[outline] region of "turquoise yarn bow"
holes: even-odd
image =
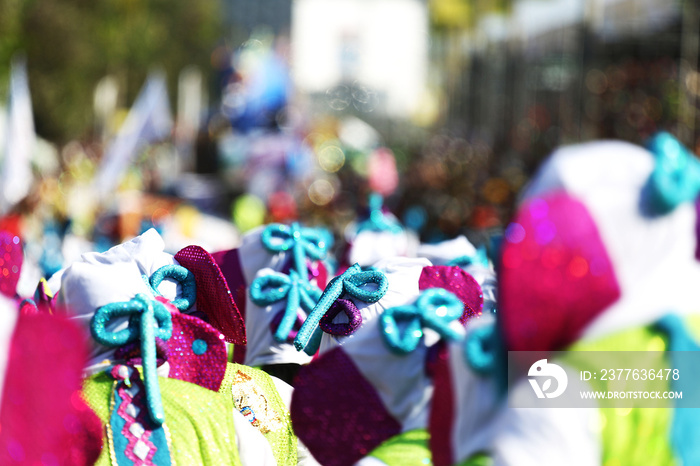
[[[333,303],[345,293],[363,302],[372,303],[379,301],[386,293],[388,286],[388,281],[385,274],[376,270],[362,271],[361,267],[356,263],[339,276],[333,278],[323,292],[316,305],[305,321],[298,333],[294,343],[297,350],[302,350],[306,348],[322,317],[330,308]],[[363,289],[363,287],[373,283],[378,287],[374,290]]]
[[[320,260],[324,258],[327,252],[328,246],[325,234],[314,229],[310,228],[302,228],[299,224],[295,222],[290,227],[282,224],[271,224],[264,229],[261,235],[261,240],[265,248],[269,251],[274,253],[292,251],[296,270],[299,276],[306,278],[308,274],[306,270],[306,257],[316,260]]]
[[[431,288],[426,290],[421,294],[413,305],[398,306],[387,309],[380,317],[380,324],[384,340],[392,352],[399,354],[408,354],[416,349],[423,335],[423,327],[431,328],[444,338],[454,340],[461,338],[460,334],[449,327],[450,322],[460,318],[463,312],[464,305],[455,295],[441,288]],[[398,323],[405,323],[405,327],[402,332]]]
[[[653,205],[657,211],[664,214],[670,212],[681,203],[694,200],[700,192],[700,163],[678,140],[668,133],[662,132],[652,137],[647,143],[647,148],[656,156],[656,164],[650,178],[650,184]]]
[[[396,234],[401,233],[403,230],[402,226],[385,215],[382,210],[383,202],[382,196],[376,193],[372,193],[369,198],[369,209],[370,211],[369,218],[360,223],[357,228],[357,232],[368,231],[387,231]]]
[[[196,282],[194,274],[191,271],[180,265],[171,264],[159,268],[149,278],[144,275],[144,280],[145,278],[155,296],[161,296],[158,288],[164,279],[170,279],[180,284],[180,297],[171,302],[179,311],[184,312],[191,308],[196,302]]]
[[[311,312],[320,298],[322,293],[320,289],[302,278],[292,269],[289,276],[281,273],[275,273],[257,277],[250,286],[250,298],[256,305],[263,307],[286,299],[287,302],[283,317],[274,334],[275,341],[285,342],[293,328],[296,321],[298,307],[304,308],[307,314]]]
[[[170,311],[161,303],[150,299],[140,292],[135,298],[127,302],[110,303],[98,309],[91,320],[91,332],[94,339],[99,343],[108,347],[119,347],[140,340],[142,362],[148,409],[152,421],[157,425],[162,425],[165,419],[156,371],[156,337],[166,341],[172,336],[172,323]],[[129,317],[129,326],[125,329],[114,332],[107,330],[107,327],[114,319]]]

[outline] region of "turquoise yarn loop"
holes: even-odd
[[[158,288],[164,279],[170,279],[176,282],[180,285],[180,296],[171,302],[176,308],[182,312],[189,310],[196,302],[196,282],[194,274],[183,266],[173,264],[169,264],[161,267],[152,274],[148,281],[149,284],[156,296],[161,296]]]
[[[489,262],[487,254],[486,249],[480,246],[473,255],[466,255],[460,256],[450,261],[447,265],[450,266],[467,267],[465,266],[477,265],[483,267],[489,267]]]
[[[161,303],[150,299],[140,292],[135,298],[127,302],[110,303],[97,309],[91,321],[91,334],[98,343],[108,347],[119,347],[131,342],[140,341],[141,352],[148,411],[152,421],[157,425],[162,425],[165,420],[156,370],[156,337],[166,341],[172,336],[172,321],[170,311]],[[127,328],[114,332],[106,329],[115,319],[129,317],[129,324]]]
[[[281,273],[274,273],[257,277],[252,283],[249,291],[251,299],[257,306],[264,307],[287,299],[286,308],[281,321],[274,335],[274,339],[279,342],[286,342],[297,318],[297,312],[300,307],[308,313],[312,311],[322,294],[321,290],[300,277],[295,271],[291,270],[289,276]]]
[[[478,374],[483,376],[491,374],[496,367],[498,357],[497,354],[499,349],[498,344],[498,337],[495,323],[491,323],[474,329],[467,335],[464,345],[464,357],[471,368]]]
[[[290,226],[279,224],[272,224],[267,226],[263,231],[261,235],[261,240],[265,248],[269,251],[273,253],[292,251],[294,260],[294,265],[298,274],[304,278],[308,277],[306,261],[306,257],[316,260],[321,260],[326,256],[328,249],[327,233],[310,228],[303,228],[296,222]]]
[[[372,193],[369,198],[369,218],[360,223],[357,227],[357,233],[364,231],[389,232],[396,234],[403,232],[403,227],[396,221],[384,214],[382,210],[383,204],[383,197],[377,193]]]
[[[363,302],[372,303],[379,301],[386,293],[388,288],[388,280],[385,274],[376,270],[362,271],[361,267],[356,263],[339,276],[333,278],[323,292],[316,305],[309,315],[300,329],[294,342],[296,349],[300,351],[306,348],[312,336],[316,330],[321,319],[330,308],[333,303],[345,293]],[[372,283],[376,284],[377,288],[373,290],[363,288]],[[306,350],[307,354],[311,350],[316,351],[312,348]]]
[[[417,348],[424,334],[423,327],[432,329],[445,339],[454,340],[461,338],[460,334],[449,326],[450,322],[459,319],[463,313],[464,305],[455,295],[441,288],[430,288],[421,293],[421,294],[413,305],[398,306],[387,309],[380,317],[380,324],[382,335],[386,344],[392,352],[402,355],[410,353]],[[405,324],[402,332],[399,323]]]
[[[664,214],[670,212],[682,203],[694,200],[700,192],[700,162],[675,138],[667,132],[661,132],[652,137],[647,143],[648,150],[656,156],[656,164],[650,178],[650,184],[653,207],[660,213]]]

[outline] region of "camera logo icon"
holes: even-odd
[[[532,364],[528,372],[528,379],[537,397],[541,399],[546,398],[556,398],[563,394],[568,384],[568,378],[566,373],[562,367],[556,364],[547,362],[547,359],[541,359]],[[552,387],[552,380],[556,381],[555,387]]]

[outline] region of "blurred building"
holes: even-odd
[[[425,97],[428,68],[428,48],[429,34],[427,1],[421,0],[294,0],[292,14],[292,43],[293,79],[298,90],[310,96],[317,102],[325,103],[329,112],[347,112],[402,119],[410,119],[420,110],[421,100]]]
[[[289,34],[291,22],[292,0],[223,0],[224,9],[231,32],[232,46],[236,47],[249,38],[254,31],[263,27],[276,36]]]
[[[440,58],[449,104],[445,119],[446,127],[468,139],[481,141],[493,148],[495,172],[510,161],[523,162],[530,172],[556,145],[599,138],[617,138],[641,143],[652,132],[661,129],[671,130],[693,148],[697,139],[694,78],[697,74],[698,27],[696,3],[664,0],[516,0],[496,2],[501,7],[483,6],[484,2],[461,2],[457,0],[434,0],[433,13],[441,3],[469,3],[472,7],[463,13],[469,18],[461,24],[446,23],[433,15],[436,36],[445,50]]]

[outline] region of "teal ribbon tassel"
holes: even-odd
[[[413,305],[398,306],[387,309],[380,317],[380,325],[384,341],[392,352],[403,355],[414,351],[418,346],[423,336],[423,327],[431,328],[444,338],[450,340],[456,340],[461,338],[461,334],[449,327],[450,322],[459,319],[463,312],[464,305],[455,295],[441,288],[430,288],[421,293],[421,294]],[[402,332],[398,323],[404,323],[405,327]]]
[[[700,346],[690,334],[681,318],[674,314],[669,314],[658,320],[655,326],[668,335],[670,355],[671,368],[679,370],[680,377],[676,380],[671,379],[672,390],[683,393],[683,399],[678,401],[688,405],[695,405],[700,395],[695,377],[698,368],[692,363],[697,358],[687,355],[689,351],[700,351]],[[670,435],[671,444],[684,465],[691,465],[700,464],[700,444],[697,440],[700,436],[700,419],[697,414],[697,410],[693,408],[680,408],[676,406],[674,410]]]
[[[289,276],[281,273],[275,273],[258,277],[253,281],[250,287],[250,298],[257,306],[264,307],[286,299],[287,303],[283,317],[274,335],[275,340],[279,342],[285,342],[292,330],[297,317],[297,311],[300,307],[310,314],[323,294],[321,290],[300,277],[297,272],[291,270]]]
[[[171,302],[176,308],[182,312],[189,310],[196,302],[196,282],[194,274],[183,266],[172,264],[161,267],[152,274],[148,281],[148,283],[152,290],[155,296],[161,296],[158,288],[164,279],[170,279],[176,282],[180,285],[180,296]]]
[[[385,274],[376,270],[362,271],[361,267],[356,263],[339,276],[333,278],[323,292],[316,305],[309,315],[300,329],[294,342],[296,349],[300,351],[306,348],[315,332],[322,317],[330,308],[333,303],[345,293],[363,302],[374,303],[378,301],[385,295],[388,288],[388,280]],[[364,289],[363,287],[373,283],[378,286],[375,290]],[[315,348],[310,349],[315,352]]]
[[[324,233],[311,228],[302,228],[299,224],[295,222],[290,227],[282,224],[271,224],[264,229],[261,235],[261,240],[265,248],[269,251],[274,253],[292,251],[296,270],[300,277],[306,278],[308,275],[306,261],[306,257],[316,260],[321,260],[326,256],[328,248],[327,235]]]
[[[135,298],[127,302],[110,303],[98,309],[91,320],[91,332],[94,339],[99,343],[108,347],[118,347],[139,340],[140,344],[148,409],[149,414],[153,422],[157,425],[162,425],[165,419],[156,371],[156,337],[166,341],[172,336],[172,323],[170,311],[161,303],[150,299],[144,294],[138,293]],[[130,317],[128,328],[114,332],[107,330],[107,326],[115,320],[124,317]]]
[[[370,213],[368,219],[360,223],[357,228],[357,232],[368,231],[379,231],[377,232],[387,231],[396,234],[401,233],[403,230],[402,226],[392,219],[384,214],[382,210],[383,204],[383,197],[377,193],[371,193],[368,201]]]
[[[648,150],[656,156],[656,164],[650,178],[650,184],[653,206],[659,213],[666,214],[682,203],[694,200],[700,192],[700,163],[678,140],[668,133],[662,132],[652,137],[647,143]]]

